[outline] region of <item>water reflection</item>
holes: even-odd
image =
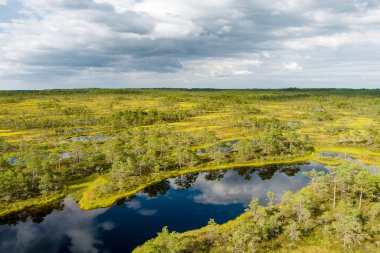
[[[210,181],[218,181],[222,179],[227,172],[227,170],[218,170],[216,171],[212,171],[205,173],[205,180]]]
[[[18,223],[19,222],[26,222],[29,218],[32,222],[37,223],[41,223],[47,215],[51,213],[55,210],[62,210],[64,209],[64,205],[65,204],[60,201],[56,201],[48,205],[36,208],[31,207],[25,210],[1,217],[0,218],[0,225],[14,225]]]
[[[21,222],[14,226],[0,226],[0,252],[42,252],[94,252],[98,252],[97,247],[103,243],[97,236],[99,230],[109,230],[113,228],[113,224],[110,222],[97,223],[95,218],[106,211],[106,209],[99,209],[86,212],[80,211],[75,202],[67,200],[64,203],[64,208],[60,211],[54,211],[49,215],[40,223],[34,223],[30,218],[25,222]]]
[[[175,184],[177,189],[187,189],[193,186],[193,185],[196,181],[198,179],[199,173],[197,172],[195,173],[191,173],[183,175],[180,176],[174,179],[174,184]]]
[[[168,190],[170,189],[170,185],[169,181],[165,180],[161,182],[150,186],[149,186],[142,191],[142,192],[151,198],[156,197],[159,195],[165,195]]]
[[[285,190],[297,190],[307,183],[308,179],[298,172],[302,169],[300,166],[281,167],[279,166],[272,166],[263,169],[251,168],[244,169],[244,168],[234,170],[226,173],[220,182],[205,182],[208,180],[200,178],[195,184],[194,188],[199,190],[199,194],[194,197],[194,200],[199,203],[205,204],[228,205],[234,203],[239,203],[245,206],[247,206],[253,197],[259,198],[261,204],[267,204],[266,196],[268,191],[274,192],[278,197],[279,200]]]
[[[136,246],[153,237],[166,225],[172,230],[181,232],[201,227],[207,224],[209,219],[213,218],[220,223],[230,220],[241,214],[253,196],[259,198],[262,204],[266,204],[266,192],[271,191],[277,194],[280,198],[285,190],[296,191],[305,185],[309,179],[300,173],[315,168],[319,170],[324,170],[323,165],[311,164],[284,166],[270,166],[262,168],[240,168],[232,170],[220,170],[197,173],[191,173],[167,180],[151,186],[132,197],[119,201],[117,205],[109,208],[86,211],[79,210],[75,202],[67,200],[62,205],[52,206],[39,213],[29,213],[30,218],[26,212],[2,220],[3,224],[14,224],[0,226],[0,252],[80,252],[129,252]]]

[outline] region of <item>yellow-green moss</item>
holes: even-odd
[[[62,199],[67,195],[64,193],[63,193],[52,194],[54,195],[35,197],[33,198],[21,201],[14,202],[10,204],[1,205],[0,217],[13,213],[19,212],[27,208],[43,206],[51,203],[60,199]]]

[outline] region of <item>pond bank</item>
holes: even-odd
[[[60,193],[48,196],[42,196],[12,203],[1,207],[0,216],[1,217],[14,213],[20,212],[28,208],[48,205],[48,204],[67,197],[71,192],[76,191],[73,198],[74,199],[79,202],[80,209],[89,210],[101,207],[108,207],[114,204],[119,200],[132,195],[153,184],[169,178],[193,172],[200,172],[224,169],[229,169],[241,167],[246,167],[250,166],[255,167],[284,164],[290,164],[310,161],[314,161],[315,153],[290,159],[274,159],[270,160],[233,163],[190,168],[174,171],[159,173],[143,179],[143,184],[139,185],[134,185],[129,189],[121,193],[114,194],[94,201],[89,201],[82,197],[90,193],[95,183],[104,182],[105,178],[104,176],[95,176],[93,175],[83,179],[73,181],[67,184],[64,190]]]
[[[309,161],[313,161],[314,154],[313,154],[286,160],[256,161],[241,163],[231,163],[220,165],[208,166],[184,169],[180,170],[156,173],[152,175],[146,176],[144,182],[139,182],[138,185],[132,185],[127,189],[120,193],[100,197],[94,194],[94,189],[97,184],[105,184],[110,183],[106,177],[100,177],[83,193],[83,197],[80,199],[79,204],[80,208],[84,210],[88,210],[110,206],[116,203],[121,199],[134,195],[143,189],[149,186],[160,182],[166,179],[194,172],[203,172],[224,169],[230,169],[242,167],[260,167],[274,165],[286,165],[305,162]]]
[[[3,243],[0,247],[0,252],[22,252],[26,253],[41,252],[97,252],[117,252],[131,252],[135,247],[152,238],[165,226],[179,232],[183,232],[206,226],[210,218],[221,224],[227,222],[241,215],[253,197],[258,198],[263,206],[268,204],[267,195],[268,191],[275,193],[280,199],[285,191],[297,192],[311,180],[302,172],[309,172],[314,168],[320,171],[326,171],[325,166],[313,162],[311,163],[300,163],[289,165],[276,165],[261,167],[249,167],[215,170],[204,172],[194,172],[171,178],[150,186],[132,196],[127,198],[108,208],[99,208],[89,211],[82,210],[75,201],[68,198],[61,202],[39,210],[27,210],[19,214],[5,217],[0,224],[0,239]],[[80,245],[82,250],[77,250]],[[83,245],[87,246],[84,251]]]

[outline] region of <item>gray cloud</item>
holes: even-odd
[[[124,0],[37,0],[22,1],[10,0],[0,5],[0,13],[11,13],[0,18],[0,88],[16,87],[21,88],[70,87],[99,86],[108,87],[101,83],[112,83],[114,87],[121,86],[135,87],[160,86],[194,87],[198,85],[227,88],[265,86],[277,87],[293,85],[297,81],[299,86],[345,86],[358,88],[367,87],[379,87],[378,80],[380,72],[374,69],[380,60],[371,57],[380,51],[380,3],[375,0],[358,1],[274,0],[235,1],[231,0],[203,1],[148,0],[144,1]],[[346,80],[347,73],[353,76],[350,80]]]

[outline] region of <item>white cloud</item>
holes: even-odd
[[[0,5],[6,5],[8,0],[0,0]]]
[[[303,70],[303,67],[301,66],[296,62],[291,62],[287,63],[283,63],[283,68],[284,70],[293,71],[299,71]]]
[[[274,4],[270,6],[274,8],[271,9],[273,9],[280,12],[294,12],[298,13],[312,6],[313,2],[313,0],[276,0]]]
[[[180,1],[174,0],[146,0],[135,4],[134,9],[143,12],[147,13],[155,17],[164,19],[168,17],[176,17],[189,20],[192,19],[196,19],[208,17],[223,16],[220,14],[233,13],[235,5],[234,1],[228,0],[210,0],[206,1],[184,0]]]
[[[210,58],[199,60],[195,60],[184,63],[185,69],[193,73],[198,76],[209,77],[224,77],[233,76],[246,75],[253,74],[259,68],[262,63],[262,61],[256,59],[252,59],[248,58]]]
[[[167,19],[167,22],[161,22],[157,23],[154,31],[152,35],[152,38],[171,38],[176,39],[190,35],[196,35],[196,34],[201,32],[203,30],[202,29],[190,21],[179,20],[173,19],[173,21],[169,23]]]
[[[335,50],[343,46],[356,45],[363,45],[363,46],[367,44],[380,45],[379,35],[380,37],[380,31],[370,31],[360,32],[352,31],[354,32],[336,33],[338,34],[315,36],[286,41],[282,44],[286,47],[290,49],[301,50],[308,50],[313,49],[319,47],[324,47]]]

